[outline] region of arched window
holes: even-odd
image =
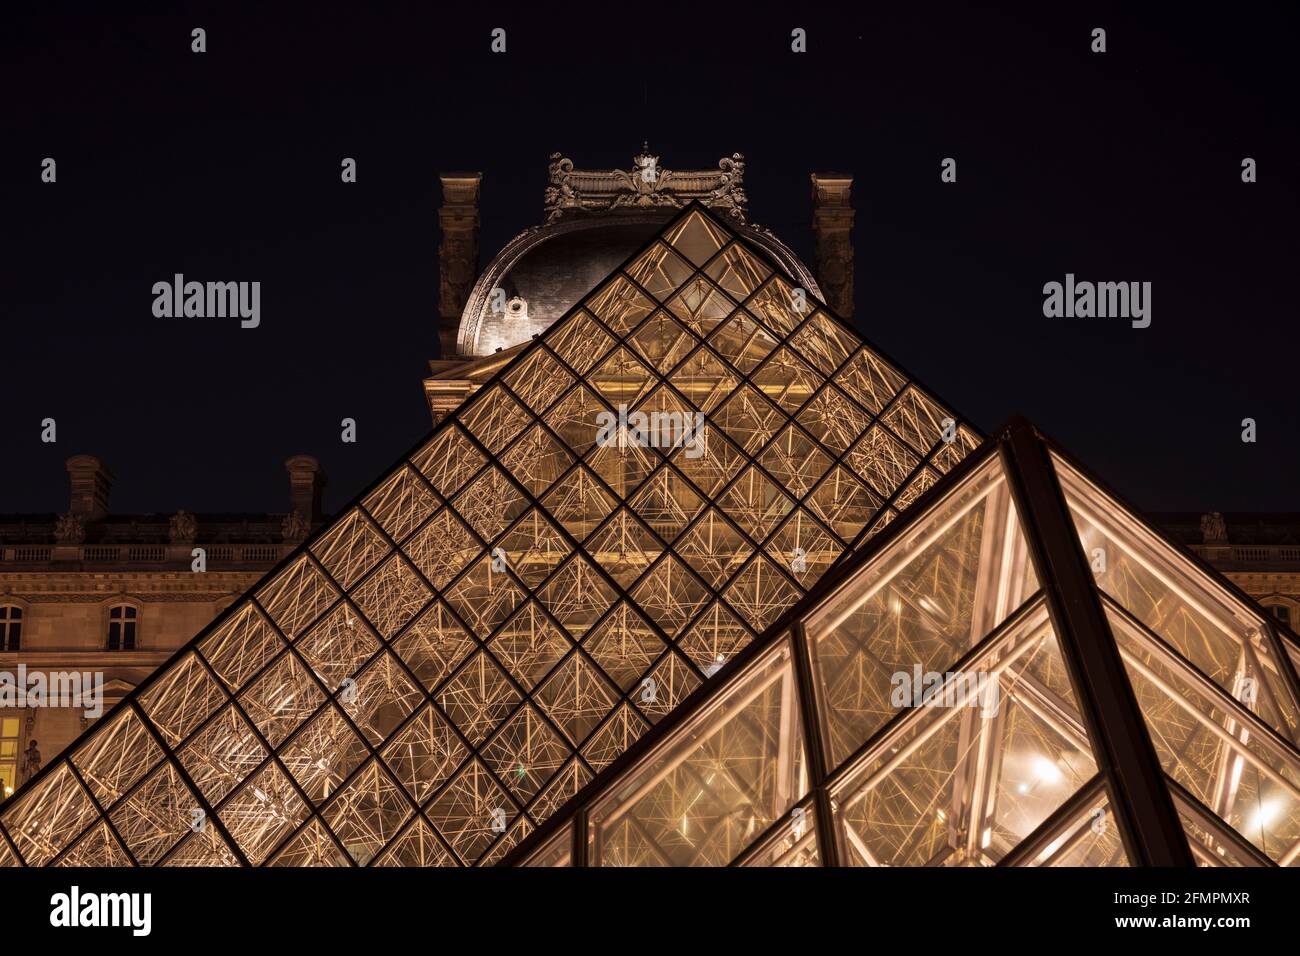
[[[17,651],[21,649],[21,635],[23,611],[20,607],[10,605],[0,606],[0,651]]]
[[[116,605],[110,608],[109,613],[107,648],[111,651],[116,650],[134,650],[136,646],[137,610],[133,605]]]

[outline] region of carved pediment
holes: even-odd
[[[662,168],[659,157],[650,153],[647,144],[640,155],[633,157],[631,169],[583,170],[575,168],[573,161],[559,153],[551,154],[549,168],[549,182],[543,195],[547,223],[580,214],[602,214],[662,208],[681,209],[694,199],[721,211],[738,223],[745,223],[747,199],[743,189],[744,157],[739,153],[720,159],[716,170],[675,170]]]

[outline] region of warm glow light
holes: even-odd
[[[1247,830],[1254,832],[1261,832],[1275,821],[1283,809],[1282,801],[1275,799],[1269,799],[1258,805],[1252,815]]]
[[[1039,755],[1034,759],[1033,764],[1034,771],[1037,781],[1048,784],[1058,784],[1063,781],[1064,776],[1057,765],[1046,757]]]

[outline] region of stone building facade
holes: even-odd
[[[301,454],[286,461],[290,484],[286,512],[262,514],[117,514],[110,511],[111,471],[94,455],[76,455],[66,461],[71,490],[66,511],[42,514],[0,514],[0,675],[9,674],[12,681],[0,689],[0,794],[37,770],[36,754],[53,757],[235,599],[274,566],[326,518],[319,507],[325,478],[316,459]],[[66,691],[76,685],[84,695],[79,702],[49,693],[56,684]],[[34,698],[26,691],[38,689],[43,680],[47,696]]]

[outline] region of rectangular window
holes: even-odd
[[[136,608],[129,606],[124,605],[110,608],[108,635],[108,650],[134,650],[136,645]]]
[[[16,718],[1,718],[0,723],[0,784],[6,797],[16,788],[19,752],[20,719]]]
[[[9,605],[0,607],[0,651],[17,652],[21,647],[22,609],[16,606]]]

